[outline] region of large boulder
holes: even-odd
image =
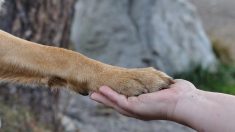
[[[170,74],[181,72],[186,70],[190,70],[197,66],[201,66],[205,68],[213,67],[216,62],[216,59],[212,51],[211,44],[206,35],[201,24],[194,7],[185,0],[98,0],[78,0],[76,7],[75,17],[73,22],[71,39],[75,45],[76,50],[90,57],[110,64],[128,67],[138,67],[153,66]]]
[[[0,10],[2,6],[2,5],[4,1],[5,0],[0,0]]]

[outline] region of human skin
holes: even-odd
[[[193,84],[185,80],[177,79],[174,84],[173,84],[167,89],[152,93],[145,94],[135,97],[127,97],[123,95],[117,93],[108,87],[106,86],[101,87],[98,92],[91,94],[91,99],[104,104],[113,108],[122,114],[127,116],[143,120],[168,120],[180,123],[188,126],[200,132],[231,132],[235,131],[235,96],[219,93],[208,92],[197,89]]]

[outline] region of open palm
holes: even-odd
[[[137,118],[143,120],[170,120],[173,116],[176,108],[179,102],[179,100],[183,100],[185,96],[190,95],[190,92],[191,93],[196,90],[196,89],[193,84],[187,81],[179,79],[176,79],[174,84],[173,84],[167,89],[152,93],[144,94],[141,95],[136,97],[127,97],[123,95],[121,95],[117,93],[110,88],[106,86],[104,86],[99,89],[99,93],[95,93],[91,94],[91,99],[104,104],[113,108],[119,112],[120,113],[127,116]]]

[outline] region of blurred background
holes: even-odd
[[[235,1],[231,0],[49,0],[6,0],[0,13],[0,29],[25,39],[43,44],[71,49],[84,54],[89,57],[106,63],[130,68],[135,67],[147,67],[152,66],[169,74],[175,78],[182,78],[190,81],[196,85],[199,89],[230,94],[235,94],[235,70],[234,66],[235,62],[235,13],[233,9],[235,6]],[[91,101],[88,97],[84,97],[65,90],[53,91],[38,87],[28,87],[16,86],[12,84],[0,83],[0,132],[173,132],[194,132],[194,130],[173,122],[163,121],[153,121],[147,122],[125,117],[121,115],[109,108]]]

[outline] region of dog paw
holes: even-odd
[[[158,91],[162,89],[168,88],[169,85],[173,83],[173,79],[166,74],[153,68],[142,68],[138,69],[117,69],[109,70],[100,74],[98,80],[99,81],[93,81],[90,86],[92,92],[93,91],[97,91],[100,86],[108,86],[110,87],[117,92],[124,95],[129,96],[137,96],[141,94],[153,92]]]

